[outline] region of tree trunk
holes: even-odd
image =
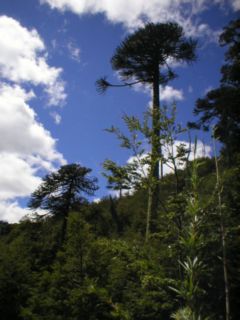
[[[148,188],[149,188],[148,195],[147,223],[146,224],[146,242],[148,239],[150,232],[156,232],[156,225],[157,215],[159,203],[159,189],[160,167],[160,163],[159,159],[161,155],[160,132],[159,122],[160,118],[159,83],[159,68],[157,64],[154,75],[153,82],[152,93],[153,97],[152,116],[152,136],[151,145],[152,143],[151,157],[150,180]]]
[[[65,214],[64,214],[62,226],[61,235],[61,241],[60,246],[62,246],[64,244],[66,236],[67,224],[68,216],[69,212],[67,210]]]
[[[65,208],[63,210],[63,215],[64,213],[63,220],[63,221],[61,233],[61,247],[64,244],[66,237],[67,228],[69,213],[71,205],[71,200],[73,196],[72,194],[73,190],[73,179],[70,183],[69,188],[66,195],[66,201]]]

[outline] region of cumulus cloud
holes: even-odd
[[[188,141],[180,140],[176,140],[173,145],[164,145],[162,149],[163,155],[165,159],[169,159],[169,156],[172,156],[176,157],[178,150],[179,147],[183,146],[186,150],[190,150],[189,159],[190,161],[194,159],[194,158],[211,157],[212,150],[211,146],[207,145],[205,145],[202,141],[198,140],[196,148],[196,150],[194,150],[195,146],[190,144]],[[139,166],[138,173],[143,176],[146,177],[148,173],[149,167],[143,160],[150,155],[146,154],[144,154],[139,158],[140,157],[131,156],[127,161],[127,163],[135,163],[139,164]],[[168,161],[167,163],[163,165],[163,175],[169,174],[174,172],[174,169],[171,163],[171,161]],[[180,169],[184,169],[184,164],[181,160],[176,163],[178,168]],[[145,163],[142,166],[141,163]]]
[[[0,16],[0,45],[1,49],[0,54],[0,76],[3,78],[20,84],[25,82],[29,82],[35,85],[42,85],[49,98],[49,105],[57,105],[63,102],[66,98],[66,94],[64,90],[64,84],[61,78],[62,69],[49,66],[47,62],[47,55],[45,46],[43,41],[38,33],[35,29],[29,30],[21,25],[17,20],[7,16]]]
[[[194,145],[189,145],[191,144],[187,141],[176,140],[173,145],[173,146],[169,145],[165,145],[163,148],[163,153],[165,158],[168,159],[172,154],[175,158],[176,157],[178,150],[179,147],[184,147],[185,149],[190,151],[189,158],[190,162],[191,161],[198,158],[206,157],[210,158],[211,156],[212,150],[211,146],[207,145],[206,145],[201,141],[199,140],[197,141],[196,150]],[[163,175],[174,172],[174,168],[170,161],[163,165]],[[177,168],[182,169],[183,169],[185,164],[183,161],[179,160],[176,162]]]
[[[204,144],[201,140],[197,140],[196,149],[195,150],[195,145],[191,144],[187,141],[181,140],[176,140],[173,144],[165,145],[162,148],[163,156],[165,160],[170,159],[171,156],[176,157],[179,148],[184,147],[186,151],[190,153],[188,159],[191,161],[195,159],[204,157],[210,158],[212,154],[212,150],[211,146]],[[137,168],[137,172],[141,177],[146,178],[149,173],[149,162],[150,153],[145,153],[140,156],[132,156],[127,159],[127,164],[135,164]],[[163,176],[169,174],[174,173],[174,164],[170,160],[163,164]],[[180,159],[176,161],[176,167],[179,169],[184,169],[186,162]],[[121,193],[117,190],[112,190],[108,193],[115,197],[119,197]],[[135,188],[132,188],[128,190],[122,190],[122,194],[125,195],[129,194],[133,194]]]
[[[10,222],[17,222],[27,211],[19,206],[16,197],[24,197],[28,196],[34,191],[41,181],[38,175],[39,170],[46,170],[44,171],[54,170],[56,165],[65,163],[63,156],[56,149],[56,141],[46,129],[37,121],[36,116],[33,110],[29,105],[29,101],[35,97],[32,91],[28,92],[18,85],[11,85],[4,83],[0,85],[0,137],[1,135],[0,143],[0,220],[7,220]]]
[[[12,199],[16,197],[21,197],[28,196],[39,184],[41,180],[39,177],[35,176],[35,171],[28,162],[21,158],[18,154],[4,153],[0,153],[0,166],[1,170],[0,189],[0,200],[7,200]]]
[[[33,110],[28,104],[28,101],[35,96],[32,91],[26,92],[24,89],[17,85],[11,86],[7,84],[2,84],[0,87],[0,137],[1,135],[0,144],[0,152],[16,153],[22,156],[28,156],[36,154],[49,161],[57,161],[62,162],[63,160],[62,155],[56,151],[56,141],[51,136],[50,132],[45,129],[36,119],[36,115]]]
[[[180,89],[176,89],[171,86],[165,85],[167,86],[160,86],[160,100],[163,101],[171,102],[172,101],[180,101],[184,99],[184,95],[182,90]],[[139,83],[135,85],[134,84],[133,89],[137,92],[139,92],[147,94],[150,96],[152,95],[152,90],[150,85],[141,83]]]
[[[61,78],[62,69],[50,66],[47,62],[47,52],[43,41],[38,33],[35,29],[29,30],[23,26],[16,20],[10,17],[4,16],[0,16],[0,77],[1,81],[0,88],[0,166],[0,219],[6,220],[10,222],[16,222],[29,211],[20,206],[17,199],[28,196],[37,188],[41,181],[39,176],[40,172],[52,171],[58,166],[66,163],[62,154],[57,151],[56,146],[56,141],[48,130],[37,120],[37,116],[33,109],[29,104],[31,100],[35,98],[34,90],[24,89],[24,85],[37,86],[41,85],[48,98],[48,105],[61,105],[66,98],[65,85]],[[60,122],[60,117],[56,112],[55,117],[56,122]]]
[[[0,204],[0,217],[2,221],[7,221],[10,223],[15,223],[19,222],[19,220],[30,213],[30,212],[28,209],[24,208],[21,207],[17,201],[12,202],[6,201],[1,201]]]
[[[172,101],[183,100],[184,97],[183,94],[182,90],[174,89],[173,87],[166,85],[168,86],[162,87],[161,86],[160,93],[161,100],[166,101]]]
[[[196,17],[197,14],[206,10],[210,7],[208,0],[144,0],[116,0],[112,1],[106,0],[83,0],[79,1],[73,0],[40,0],[40,3],[49,5],[53,9],[57,9],[62,12],[66,11],[70,11],[78,15],[89,14],[96,14],[101,13],[105,15],[110,22],[117,23],[121,23],[129,29],[137,28],[147,21],[157,22],[176,21],[183,26],[187,35],[215,38],[214,32],[205,24],[198,24]],[[220,6],[227,5],[236,11],[240,8],[239,0],[213,0],[212,3]]]

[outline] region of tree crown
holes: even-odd
[[[60,212],[64,214],[75,205],[80,204],[84,198],[83,199],[82,193],[93,195],[97,189],[96,182],[97,182],[96,178],[92,178],[87,176],[91,171],[91,169],[83,167],[78,164],[71,164],[62,166],[57,172],[51,173],[44,177],[42,183],[34,193],[33,193],[29,202],[29,208],[34,209],[40,208],[47,210],[52,214],[56,214]]]
[[[183,29],[176,23],[171,22],[167,23],[149,23],[132,34],[127,37],[117,48],[115,53],[111,61],[113,69],[118,71],[123,81],[134,78],[143,82],[153,83],[152,82],[157,69],[159,73],[161,83],[164,83],[176,76],[168,64],[169,59],[190,62],[196,59],[195,53],[196,43],[193,39],[185,39]],[[160,68],[164,66],[167,71],[164,73]]]

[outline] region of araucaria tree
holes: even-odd
[[[230,22],[228,26],[224,28],[224,30],[220,36],[219,41],[222,46],[226,46],[227,50],[225,54],[225,63],[221,69],[222,78],[220,87],[209,91],[204,98],[197,100],[195,109],[194,110],[195,114],[201,116],[199,120],[195,123],[189,123],[195,127],[202,128],[206,130],[210,129],[212,121],[215,125],[214,136],[223,143],[225,148],[222,151],[227,157],[229,165],[233,163],[233,155],[240,151],[240,110],[239,106],[240,96],[240,19]]]
[[[160,93],[159,86],[165,84],[177,76],[170,66],[172,61],[190,62],[196,59],[195,52],[196,42],[191,39],[185,39],[182,27],[175,23],[170,22],[168,23],[160,23],[156,24],[150,23],[139,29],[134,33],[130,35],[117,47],[116,51],[111,60],[112,68],[117,71],[123,83],[119,85],[112,85],[104,78],[97,81],[98,89],[103,93],[109,86],[131,86],[137,83],[142,83],[146,85],[150,85],[152,89],[152,129],[153,133],[151,141],[152,148],[151,153],[151,162],[150,175],[152,182],[149,191],[149,201],[148,205],[150,214],[153,219],[156,214],[158,206],[160,169],[161,149],[160,135],[161,125],[159,121],[160,117]]]
[[[63,218],[61,237],[61,245],[65,239],[68,216],[70,211],[79,208],[85,198],[81,194],[93,195],[97,189],[96,182],[97,182],[96,178],[92,178],[87,176],[92,170],[84,167],[83,167],[78,164],[63,165],[57,172],[51,173],[44,178],[42,183],[34,193],[33,193],[29,202],[29,209],[35,209],[40,208],[46,210],[48,215],[49,214],[53,216]]]

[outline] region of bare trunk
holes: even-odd
[[[146,229],[145,238],[145,242],[148,242],[150,230],[151,211],[152,207],[152,198],[153,198],[152,194],[152,190],[151,185],[149,185],[148,194],[148,201],[147,214]]]
[[[160,166],[159,157],[161,156],[160,133],[159,123],[160,117],[159,84],[159,68],[157,64],[154,75],[153,84],[152,91],[153,89],[153,95],[152,118],[152,139],[151,144],[152,142],[151,158],[150,179],[148,195],[147,223],[146,224],[146,234],[145,239],[148,240],[150,232],[155,232],[156,228],[157,213],[159,204],[159,188],[160,170]],[[162,172],[162,165],[161,170]]]

